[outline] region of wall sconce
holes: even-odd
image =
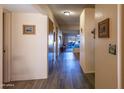
[[[94,29],[90,32],[93,34],[93,38],[95,39],[95,29]]]
[[[83,32],[81,27],[81,34]]]

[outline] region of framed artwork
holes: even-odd
[[[29,34],[30,35],[35,34],[36,28],[36,26],[34,25],[23,25],[23,34]]]
[[[101,38],[109,38],[109,18],[106,19],[98,23],[98,37]]]

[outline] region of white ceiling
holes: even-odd
[[[50,4],[48,5],[51,10],[53,13],[57,22],[59,25],[61,30],[67,32],[73,31],[73,32],[75,31],[79,31],[79,17],[84,8],[94,7],[96,5],[90,4]],[[36,6],[38,5],[26,4],[0,4],[0,7],[2,7],[10,11],[15,12],[22,12],[31,13],[35,13],[39,12],[39,10]],[[65,10],[67,10],[71,11],[71,15],[69,16],[65,16],[64,13]],[[41,8],[40,10],[42,10]]]
[[[0,7],[4,7],[3,8],[8,10],[12,12],[19,12],[32,13],[38,13],[39,11],[33,6],[35,5],[27,4],[0,4]]]
[[[79,28],[79,19],[80,15],[84,8],[91,8],[89,7],[94,8],[95,5],[91,4],[50,4],[52,5],[48,5],[53,13],[61,29],[62,29],[66,30],[66,28],[67,27],[76,26],[77,27],[78,26]],[[71,12],[70,16],[65,16],[64,13],[65,10],[69,10]],[[73,29],[69,29],[71,30],[73,30]],[[66,26],[65,28],[65,24]],[[68,30],[69,30],[68,28],[67,31]]]

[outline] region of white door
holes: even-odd
[[[10,63],[11,61],[10,54],[11,56],[10,51],[11,45],[10,47],[11,43],[10,45],[11,42],[11,38],[10,36],[11,34],[10,35],[11,28],[10,30],[11,26],[11,14],[6,12],[4,12],[3,15],[3,82],[9,82],[10,80]]]

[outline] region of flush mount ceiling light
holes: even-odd
[[[70,11],[64,11],[64,15],[69,16],[70,16]]]

